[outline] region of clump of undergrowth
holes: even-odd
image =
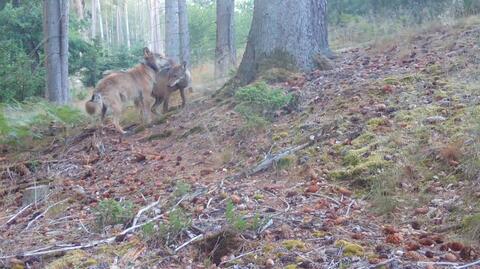
[[[464,234],[468,239],[472,239],[476,241],[480,240],[480,213],[476,214],[465,217],[462,222],[462,227]]]
[[[275,112],[289,104],[292,99],[292,94],[285,94],[283,90],[279,89],[273,89],[264,82],[262,81],[237,90],[235,94],[235,99],[238,104],[234,109],[244,118],[245,122],[242,133],[247,134],[253,131],[263,130],[275,116]]]
[[[94,210],[96,217],[96,223],[99,228],[102,229],[109,225],[124,224],[128,222],[133,217],[134,213],[134,206],[132,202],[128,201],[117,201],[113,199],[105,199],[107,200],[102,200]]]
[[[398,205],[398,201],[396,198],[397,194],[396,187],[398,182],[399,176],[399,171],[394,169],[389,169],[388,172],[385,172],[381,175],[377,175],[372,181],[370,185],[369,195],[368,195],[371,202],[373,211],[380,215],[387,215],[392,214]]]
[[[156,247],[174,242],[184,234],[185,230],[191,226],[192,220],[190,214],[183,209],[174,205],[168,211],[168,216],[167,220],[160,223],[154,223],[152,222],[142,226],[142,235],[147,244],[153,247]],[[191,192],[191,186],[187,183],[183,181],[176,181],[175,188],[172,194],[172,201],[180,199]]]
[[[82,112],[69,106],[59,106],[40,99],[31,99],[20,103],[0,104],[0,143],[17,147],[21,145],[25,145],[24,141],[27,139],[33,140],[42,138],[49,135],[53,135],[71,128],[80,123],[85,119]]]
[[[272,119],[276,111],[287,105],[292,98],[291,94],[285,94],[283,90],[271,88],[270,86],[263,81],[241,88],[235,93],[235,99],[238,103],[235,110],[245,117],[246,115],[253,114],[259,117],[263,117],[267,119]]]
[[[232,201],[229,199],[227,201],[225,213],[225,218],[229,226],[232,231],[241,232],[248,230],[256,230],[261,227],[263,222],[259,215],[255,214],[253,218],[248,219],[245,215],[241,213],[236,211],[235,207]]]

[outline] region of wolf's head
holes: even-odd
[[[179,83],[180,82],[188,79],[189,73],[188,69],[187,68],[187,62],[185,61],[180,65],[176,65],[171,68],[170,69],[168,75],[168,85],[169,87],[173,87]]]
[[[150,67],[155,71],[157,72],[171,65],[171,62],[165,57],[162,54],[156,53],[151,52],[148,47],[145,47],[143,51],[144,53],[144,63]]]

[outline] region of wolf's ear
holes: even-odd
[[[187,62],[185,61],[183,61],[182,66],[182,67],[185,71],[187,68]]]
[[[151,55],[151,52],[148,47],[145,47],[143,50],[145,58],[146,57],[147,57]]]

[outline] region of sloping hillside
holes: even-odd
[[[131,135],[121,136],[108,129],[85,129],[65,141],[55,142],[37,151],[2,159],[2,175],[0,230],[0,265],[17,268],[82,268],[206,268],[218,267],[245,268],[374,268],[432,268],[465,264],[479,259],[480,221],[478,172],[480,168],[479,146],[480,28],[475,17],[451,27],[431,28],[377,44],[338,52],[333,70],[291,75],[287,82],[275,82],[272,87],[282,87],[298,100],[292,108],[276,110],[271,116],[274,122],[250,123],[238,112],[236,98],[217,99],[206,96],[195,99],[183,110],[177,110],[161,118],[150,129],[131,128]],[[22,190],[31,185],[48,185],[50,192],[45,202],[22,209]],[[264,171],[254,170],[262,161],[274,158],[282,156]]]

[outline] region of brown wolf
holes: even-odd
[[[172,64],[170,68],[166,68],[160,72],[157,73],[156,78],[156,82],[153,88],[152,95],[155,99],[155,102],[152,107],[151,111],[156,114],[156,109],[163,101],[163,113],[168,112],[168,105],[170,96],[174,91],[179,90],[181,95],[182,101],[182,107],[186,105],[185,89],[191,87],[191,76],[190,72],[187,67],[187,63],[185,62],[181,65]]]
[[[89,114],[101,113],[102,122],[105,122],[105,118],[108,114],[112,116],[114,125],[121,133],[125,133],[119,123],[122,112],[126,104],[133,101],[135,105],[140,111],[144,122],[149,123],[151,119],[151,113],[150,108],[153,101],[151,94],[156,77],[156,73],[160,71],[164,68],[170,66],[169,60],[159,54],[153,53],[147,48],[144,48],[144,61],[136,66],[126,71],[122,71],[112,72],[99,81],[93,94],[91,99],[85,104],[86,110]]]

